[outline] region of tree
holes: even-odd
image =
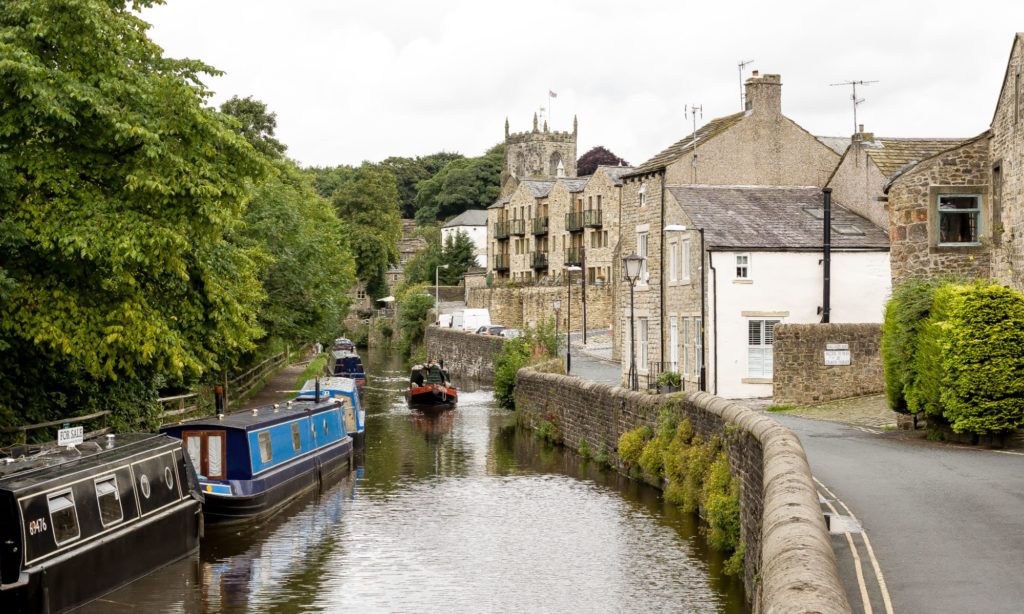
[[[604,165],[611,166],[628,166],[628,162],[621,158],[602,146],[598,146],[593,148],[584,154],[578,159],[576,167],[578,176],[586,176],[591,175],[597,170],[598,166]]]
[[[462,231],[447,235],[444,243],[441,261],[449,268],[442,270],[447,274],[444,280],[447,285],[456,285],[469,268],[476,264],[475,250],[476,246],[468,234]]]
[[[470,237],[462,231],[449,235],[442,245],[440,226],[436,224],[422,227],[417,230],[427,244],[425,249],[409,260],[403,268],[403,275],[406,284],[425,284],[434,285],[435,271],[441,285],[457,285],[462,277],[469,268],[475,265],[475,245]],[[436,270],[439,265],[446,265],[447,268]]]
[[[334,193],[342,184],[352,180],[356,169],[350,166],[342,165],[335,167],[311,167],[304,170],[310,177],[314,188],[320,196],[326,199],[332,199]]]
[[[416,220],[418,224],[424,225],[451,218],[470,208],[485,208],[494,202],[500,193],[500,176],[504,154],[504,145],[497,145],[489,150],[484,156],[460,159],[449,162],[442,170],[432,177],[418,184],[416,200],[417,205]]]
[[[118,411],[144,413],[159,374],[191,378],[227,366],[234,357],[251,349],[261,333],[255,310],[263,296],[256,272],[257,253],[225,239],[239,227],[250,185],[267,171],[265,161],[246,140],[235,134],[227,117],[203,104],[210,94],[198,77],[217,72],[199,61],[164,59],[161,49],[146,37],[147,25],[133,11],[154,4],[149,0],[127,3],[110,0],[7,0],[0,15],[0,208],[4,211],[5,238],[0,244],[0,257],[9,294],[0,306],[0,382],[0,411],[6,420],[68,415],[112,402]]]
[[[374,300],[382,297],[387,290],[384,275],[389,265],[397,264],[399,258],[397,244],[403,235],[398,205],[398,194],[396,182],[392,174],[379,166],[367,163],[354,170],[349,179],[341,183],[333,193],[332,200],[339,216],[349,227],[349,246],[355,258],[358,279],[367,282],[367,294]]]
[[[280,158],[288,148],[274,137],[274,132],[276,128],[276,113],[268,113],[266,104],[250,97],[242,98],[234,96],[221,105],[221,112],[230,116],[239,122],[239,129],[242,136],[259,152],[270,158]]]
[[[413,158],[399,157],[390,157],[381,162],[381,166],[391,171],[395,177],[399,193],[399,200],[402,218],[413,219],[417,208],[416,198],[417,184],[434,176],[451,161],[464,158],[459,153],[439,152],[426,156]]]

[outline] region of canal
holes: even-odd
[[[242,530],[208,529],[199,554],[167,567],[84,607],[84,612],[330,612],[339,611],[436,612],[560,611],[617,612],[745,612],[742,583],[721,573],[722,558],[707,548],[695,518],[662,501],[659,491],[599,468],[515,428],[511,415],[495,406],[490,391],[462,381],[459,408],[432,418],[408,411],[402,398],[408,371],[396,355],[372,351],[364,355],[369,380],[364,399],[367,410],[367,446],[358,471],[320,493],[304,497],[267,522]]]

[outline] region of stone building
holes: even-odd
[[[543,129],[538,128],[538,119],[535,112],[533,119],[533,128],[530,132],[510,133],[508,119],[505,123],[505,156],[501,177],[502,194],[506,195],[512,192],[520,181],[532,178],[576,177],[576,155],[578,122],[574,116],[572,132],[550,131],[546,120],[543,124]]]
[[[995,112],[990,127],[991,133],[989,161],[991,197],[987,207],[993,248],[992,277],[1001,283],[1024,291],[1024,116],[1024,79],[1024,33],[1017,33],[1014,38]]]
[[[668,233],[663,229],[669,224],[683,224],[670,218],[679,212],[679,203],[667,196],[671,187],[690,185],[775,186],[824,187],[839,161],[844,139],[813,136],[782,113],[781,78],[777,75],[759,76],[756,72],[745,84],[747,108],[742,112],[714,119],[623,176],[620,255],[636,253],[646,258],[641,278],[635,289],[635,314],[647,322],[646,356],[639,366],[643,381],[649,375],[652,362],[660,367],[670,362],[671,352],[681,353],[684,346],[693,347],[698,343],[700,326],[691,331],[678,330],[674,338],[666,309],[678,309],[677,317],[699,311],[701,297],[691,298],[696,304],[667,304],[669,254],[670,244],[678,249],[685,244],[689,245],[691,261],[699,267],[702,259],[696,232]],[[620,317],[615,320],[617,343],[621,349],[624,380],[628,370],[630,293],[628,284],[622,283],[618,296]],[[613,264],[613,278],[622,278],[620,257]],[[711,307],[705,293],[705,313]]]
[[[473,241],[477,267],[487,267],[487,211],[480,209],[471,209],[465,211],[442,225],[441,230],[441,241],[443,246],[449,237],[453,237],[459,233],[464,233]]]
[[[404,267],[406,262],[426,248],[426,242],[418,234],[415,220],[402,219],[402,237],[397,244],[399,255],[399,263],[390,267],[386,274],[386,283],[391,293],[404,281]]]

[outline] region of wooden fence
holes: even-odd
[[[84,437],[86,438],[99,436],[107,433],[111,430],[107,425],[107,416],[112,412],[108,411],[101,411],[92,414],[30,425],[26,425],[15,427],[6,427],[0,430],[0,432],[7,433],[18,433],[18,443],[27,445],[28,433],[32,431],[45,428],[60,427],[66,424],[75,424],[87,422],[95,420],[99,420],[101,425],[98,429],[85,433]]]

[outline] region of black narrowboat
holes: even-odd
[[[333,376],[350,378],[354,380],[360,389],[364,387],[367,381],[364,368],[359,355],[354,352],[346,350],[333,350],[329,356],[328,363],[326,368],[328,376]]]
[[[0,457],[0,612],[61,612],[83,604],[197,550],[204,527],[197,479],[177,439],[155,434],[122,434],[87,441],[68,448],[49,448],[30,455]]]

